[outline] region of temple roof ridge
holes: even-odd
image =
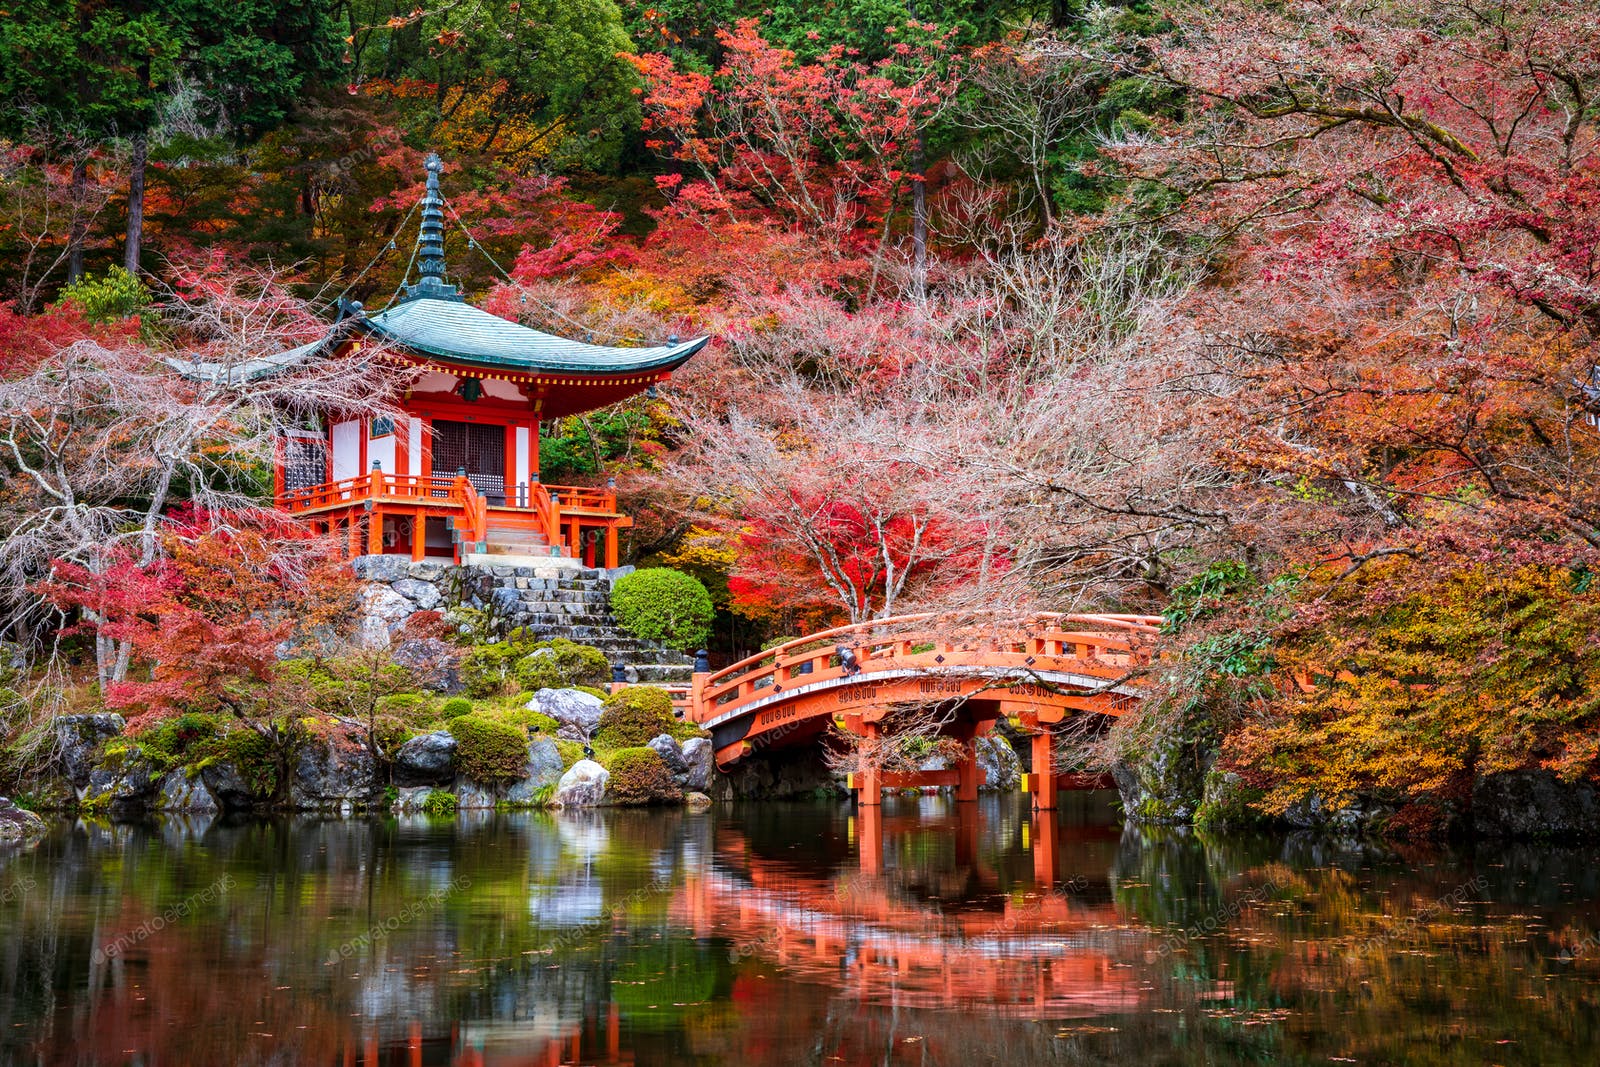
[[[320,355],[353,333],[365,333],[432,363],[443,363],[463,371],[535,376],[565,374],[612,380],[618,385],[644,386],[645,376],[661,377],[684,363],[709,343],[708,334],[681,341],[674,335],[665,343],[634,347],[599,345],[541,331],[492,313],[467,302],[458,287],[445,281],[444,234],[444,200],[440,190],[441,158],[431,151],[424,161],[427,173],[415,259],[420,261],[418,282],[400,285],[403,296],[378,311],[368,313],[358,301],[338,300],[338,318],[322,339],[239,367],[226,368],[194,359],[170,361],[188,376],[240,380],[276,374]]]

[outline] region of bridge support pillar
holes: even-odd
[[[976,758],[976,739],[968,738],[964,743],[964,753],[956,767],[958,774],[957,801],[976,801],[978,797],[981,772]]]
[[[1031,763],[1032,769],[1029,780],[1033,787],[1033,806],[1035,810],[1052,811],[1057,808],[1057,785],[1054,769],[1053,736],[1049,730],[1042,729],[1032,737]]]
[[[857,804],[867,806],[879,806],[882,802],[881,770],[878,764],[880,754],[877,750],[880,728],[877,722],[865,722],[862,728],[864,740],[863,749],[867,758],[862,761],[864,769],[854,776],[857,789]]]

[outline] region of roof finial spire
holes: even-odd
[[[430,152],[425,159],[426,189],[421,204],[421,224],[417,241],[420,279],[416,285],[410,287],[410,296],[450,299],[458,298],[454,288],[444,282],[445,271],[444,248],[444,202],[440,193],[439,176],[442,170],[442,161],[436,153]]]

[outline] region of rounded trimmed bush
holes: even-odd
[[[629,747],[616,752],[611,756],[607,767],[610,777],[607,787],[607,800],[620,805],[642,805],[672,803],[681,800],[681,789],[674,780],[670,770],[657,752],[647,747]]]
[[[471,715],[454,718],[449,725],[449,731],[457,743],[457,767],[467,778],[484,783],[513,780],[522,776],[527,764],[527,740],[525,732],[517,727]]]
[[[610,679],[610,666],[603,652],[596,648],[560,637],[534,646],[533,650],[519,660],[515,672],[516,679],[523,688],[529,690],[570,688],[580,686],[601,686]]]
[[[617,581],[612,589],[611,608],[622,627],[637,637],[660,641],[672,649],[693,651],[707,642],[715,612],[711,598],[704,585],[691,575],[666,568],[648,568],[632,572]]]
[[[474,706],[471,700],[460,696],[447,699],[439,708],[439,716],[443,719],[453,719],[472,714],[474,710]]]
[[[606,697],[594,736],[594,743],[597,747],[622,748],[644,745],[653,738],[664,733],[670,734],[678,723],[672,713],[671,696],[666,690],[651,686],[630,686]]]

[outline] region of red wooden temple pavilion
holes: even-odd
[[[612,568],[618,564],[618,531],[631,526],[631,518],[617,511],[615,489],[553,485],[540,481],[539,422],[601,408],[657,385],[706,345],[707,337],[652,347],[606,347],[547,334],[473,307],[445,279],[443,216],[438,156],[429,155],[417,248],[420,280],[402,287],[400,299],[370,316],[356,303],[341,303],[341,319],[323,339],[261,362],[267,374],[316,356],[336,357],[371,338],[422,370],[402,401],[402,419],[327,419],[322,427],[297,433],[281,442],[275,472],[276,504],[320,531],[346,536],[350,554],[408,554],[414,559],[448,556],[458,562],[509,562],[504,556],[552,557]]]

